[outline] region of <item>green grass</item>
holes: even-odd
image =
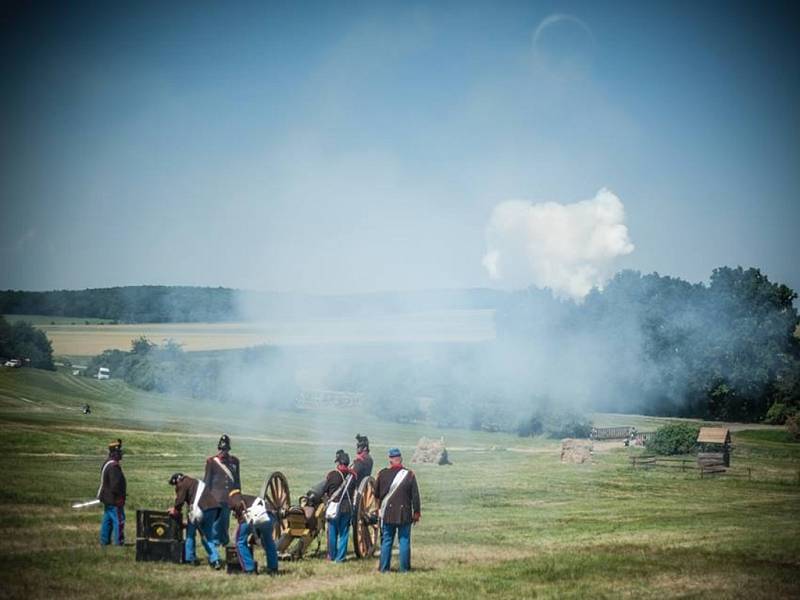
[[[791,436],[788,431],[781,429],[771,429],[769,430],[747,430],[739,432],[739,438],[743,440],[782,443],[790,443],[793,441]]]
[[[117,598],[306,596],[321,599],[362,597],[427,598],[700,597],[790,598],[800,596],[800,485],[796,484],[800,458],[800,444],[785,443],[773,430],[734,432],[733,475],[701,481],[695,473],[669,469],[631,470],[628,451],[619,446],[596,452],[592,465],[560,464],[558,442],[546,439],[388,423],[358,412],[287,413],[194,403],[182,399],[141,393],[115,381],[98,382],[64,374],[0,369],[0,453],[4,458],[5,483],[0,489],[0,561],[0,597],[113,597]],[[123,437],[127,451],[123,464],[129,481],[128,536],[133,540],[136,508],[165,509],[172,496],[166,480],[176,470],[198,475],[222,430],[229,433],[241,462],[245,492],[255,492],[267,473],[279,469],[287,475],[293,496],[303,493],[330,468],[336,448],[352,448],[356,432],[369,434],[378,466],[388,445],[399,445],[408,457],[419,436],[445,436],[454,466],[415,466],[423,498],[423,520],[413,531],[413,574],[378,575],[375,560],[333,565],[317,558],[281,565],[285,573],[277,578],[232,578],[207,568],[135,562],[133,547],[102,549],[97,546],[98,509],[70,510],[69,503],[93,496],[105,445],[111,438]],[[595,415],[598,424],[657,426],[662,420],[637,416]],[[77,408],[88,401],[94,414],[83,416]],[[740,475],[750,468],[753,480]]]

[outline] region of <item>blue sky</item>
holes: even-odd
[[[606,186],[623,201],[634,249],[618,265],[701,281],[718,265],[759,266],[770,278],[800,289],[796,234],[800,212],[800,19],[781,4],[596,2],[542,3],[289,2],[219,3],[185,2],[111,6],[106,3],[11,3],[0,9],[0,74],[5,84],[0,100],[0,252],[0,288],[42,289],[141,284],[220,285],[256,289],[331,292],[495,286],[480,262],[486,250],[485,231],[494,205],[510,199],[567,203],[587,199]]]

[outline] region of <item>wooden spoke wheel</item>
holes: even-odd
[[[281,534],[288,529],[287,513],[291,505],[289,487],[286,477],[280,472],[273,472],[265,481],[262,488],[261,497],[266,500],[270,508],[274,513],[277,520],[273,528],[273,536],[276,541],[280,538]]]
[[[375,479],[367,476],[360,484],[356,494],[356,504],[353,523],[353,540],[355,553],[358,558],[368,558],[373,556],[379,545],[380,533],[380,528],[378,516],[379,503],[375,495]]]

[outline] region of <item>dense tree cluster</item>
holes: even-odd
[[[614,411],[633,411],[666,416],[697,417],[718,420],[760,421],[769,416],[778,423],[800,408],[800,340],[795,336],[799,316],[792,303],[797,294],[785,285],[772,283],[759,270],[725,267],[714,270],[708,285],[688,283],[674,278],[623,270],[602,290],[593,290],[582,305],[557,305],[539,295],[519,297],[498,315],[498,333],[501,338],[530,339],[531,346],[542,340],[582,341],[583,362],[596,364],[589,401],[597,408]]]
[[[172,340],[158,346],[143,337],[132,341],[131,351],[107,350],[90,360],[84,375],[96,378],[100,367],[108,368],[112,378],[120,379],[141,390],[175,394],[212,401],[254,403],[287,408],[293,406],[297,393],[294,377],[294,368],[278,349],[264,346],[220,353],[188,353]]]
[[[22,321],[10,324],[0,316],[0,360],[20,360],[22,366],[51,370],[55,370],[53,362],[53,353],[51,344],[44,332],[35,328],[32,324]]]

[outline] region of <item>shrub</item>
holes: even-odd
[[[764,420],[766,423],[780,425],[785,424],[788,417],[792,416],[796,411],[797,409],[781,402],[774,402],[769,409]]]
[[[545,421],[545,430],[550,437],[559,439],[564,438],[588,438],[591,432],[592,424],[588,418],[578,413],[570,411],[562,411],[551,414]]]
[[[539,435],[544,432],[544,426],[542,418],[539,414],[533,414],[530,418],[519,423],[517,428],[517,432],[520,437],[527,437]]]
[[[699,428],[694,426],[683,424],[671,424],[660,427],[646,444],[647,448],[658,454],[666,455],[685,454],[690,452],[695,448],[697,436],[699,432]]]

